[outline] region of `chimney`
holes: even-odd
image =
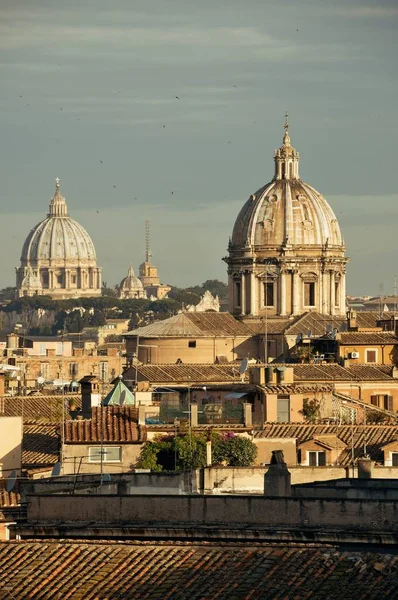
[[[357,321],[357,313],[352,309],[350,309],[347,313],[347,329],[350,331],[356,331],[358,330]]]
[[[369,479],[373,478],[373,470],[375,466],[375,462],[368,457],[365,456],[357,460],[358,472],[358,479]]]
[[[6,342],[6,348],[9,349],[18,349],[19,345],[19,335],[15,333],[11,333],[7,335]]]
[[[287,468],[282,450],[276,450],[272,452],[271,463],[268,470],[264,476],[264,495],[275,497],[291,497],[291,475]]]
[[[101,400],[101,396],[99,388],[99,381],[97,377],[91,376],[87,376],[82,379],[79,382],[81,386],[82,402],[82,415],[85,420],[91,418],[91,408],[94,406],[100,406]]]

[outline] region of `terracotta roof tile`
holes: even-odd
[[[146,440],[146,426],[138,426],[138,409],[131,407],[109,406],[104,408],[96,407],[92,407],[92,418],[84,420],[69,420],[65,422],[65,443],[71,444],[76,443],[91,443],[103,441],[107,443],[111,442],[124,443],[140,443]],[[102,414],[102,426],[101,423],[101,412]]]
[[[164,365],[141,365],[137,367],[138,381],[148,381],[153,384],[191,382],[191,383],[214,382],[240,382],[239,364],[217,365],[206,364],[202,365],[197,364],[181,365],[174,365],[166,364]],[[135,379],[135,366],[123,374],[124,380]]]
[[[343,552],[330,547],[302,547],[283,545],[247,545],[134,543],[43,541],[33,542],[21,541],[0,544],[0,568],[4,598],[10,596],[19,600],[61,598],[94,600],[100,598],[182,600],[255,600],[265,598],[276,600],[299,598],[329,598],[373,600],[377,598],[398,598],[398,556],[368,552]]]
[[[385,344],[398,344],[398,339],[393,332],[341,332],[339,340],[340,344],[359,345],[364,344],[368,345],[370,344],[374,345]]]
[[[77,408],[81,406],[81,399],[80,395],[73,394],[61,395],[50,395],[41,395],[23,396],[6,396],[0,397],[0,416],[22,416],[24,420],[39,420],[52,421],[59,420],[62,413],[62,403],[65,402],[67,404],[72,399],[75,403]]]
[[[6,488],[7,482],[7,478],[0,478],[0,509],[14,507],[19,505],[20,501],[19,484],[18,479],[16,482],[14,488],[11,492],[8,492]]]
[[[351,425],[322,425],[300,424],[271,423],[265,425],[263,430],[254,433],[254,438],[260,439],[267,438],[297,438],[297,446],[318,436],[331,435],[335,435],[346,445],[346,449],[339,455],[339,464],[343,466],[351,464],[351,456],[352,438],[354,443],[355,458],[363,456],[365,444],[368,453],[372,459],[378,462],[382,462],[384,457],[381,447],[397,438],[397,426],[393,425],[360,425],[352,427]]]
[[[343,381],[347,381],[360,379],[373,380],[384,380],[392,379],[392,365],[352,365],[348,367],[343,367],[334,362],[328,364],[294,364],[288,365],[294,368],[294,376],[295,382],[306,381],[320,381],[327,380],[334,381],[338,380]]]
[[[60,424],[33,422],[25,422],[23,428],[22,459],[22,467],[28,469],[38,467],[43,467],[47,466],[51,467],[59,460],[60,444]]]
[[[235,319],[231,314],[227,313],[206,312],[202,313],[187,313],[179,314],[164,320],[158,321],[146,326],[138,328],[129,332],[125,335],[130,336],[134,336],[138,335],[142,338],[175,337],[211,337],[216,336],[221,337],[225,336],[228,337],[235,336],[248,337],[252,335],[251,329],[243,323]]]

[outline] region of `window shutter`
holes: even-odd
[[[317,453],[313,451],[310,451],[309,454],[309,466],[317,466],[317,457],[316,455]]]
[[[378,396],[376,395],[371,395],[370,400],[371,400],[371,404],[374,406],[378,406]]]
[[[393,396],[390,395],[386,398],[388,398],[388,405],[387,410],[391,411],[392,413],[393,411]]]
[[[318,466],[326,466],[326,452],[319,452],[318,455]]]

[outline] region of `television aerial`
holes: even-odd
[[[10,473],[10,474],[7,479],[6,488],[7,492],[10,493],[13,489],[15,485],[17,478],[17,473],[15,469]]]

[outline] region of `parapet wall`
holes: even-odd
[[[314,529],[344,530],[363,532],[398,532],[398,501],[368,500],[281,498],[272,498],[257,496],[160,496],[146,495],[124,496],[85,496],[81,495],[55,496],[36,495],[28,497],[27,519],[32,525],[41,526],[90,523],[91,527],[132,526],[186,527],[212,526],[236,529],[245,525],[261,529],[272,528],[309,530]]]

